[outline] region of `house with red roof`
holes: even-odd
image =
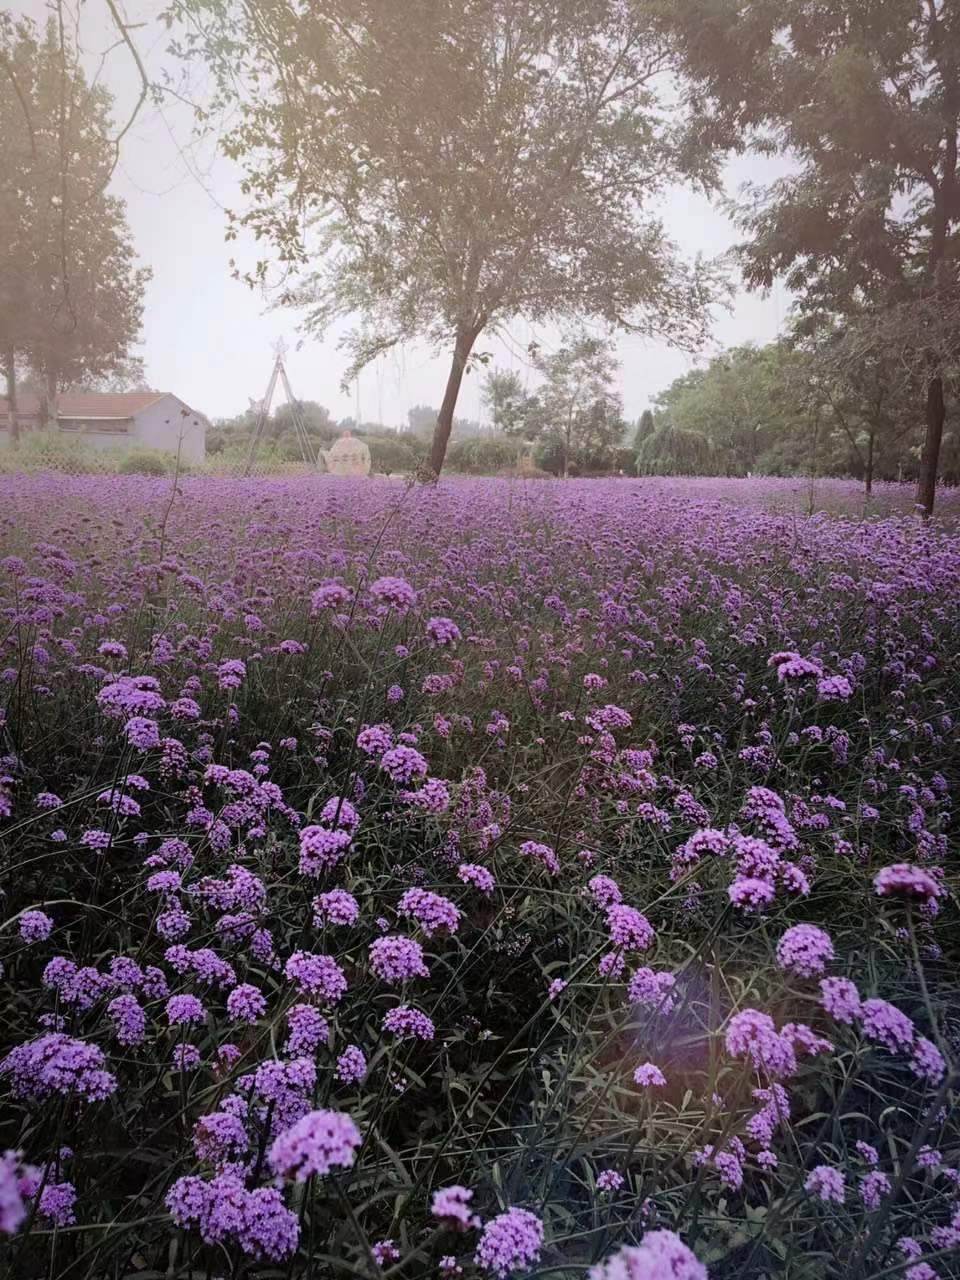
[[[204,460],[207,419],[171,393],[145,391],[128,393],[64,392],[58,396],[57,431],[77,434],[87,444],[98,449],[141,447],[163,450],[175,455],[179,450],[183,461],[200,462]],[[24,394],[17,397],[17,417],[21,432],[37,428],[41,422],[39,398],[33,395]],[[9,441],[9,416],[7,400],[0,396],[0,447]]]

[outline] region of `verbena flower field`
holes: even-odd
[[[449,481],[424,489],[377,481],[167,479],[0,477],[0,841],[3,879],[0,990],[0,1272],[15,1278],[499,1277],[520,1273],[634,1280],[960,1276],[960,997],[955,827],[960,679],[960,539],[950,516],[924,527],[905,501],[870,521],[771,508],[786,482]]]

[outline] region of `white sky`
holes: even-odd
[[[225,243],[226,208],[241,208],[237,167],[210,144],[194,142],[190,109],[169,100],[161,109],[146,102],[125,140],[111,190],[126,200],[129,221],[140,258],[154,273],[146,295],[142,349],[149,385],[173,393],[212,418],[234,415],[263,394],[272,363],[272,344],[281,336],[288,343],[287,367],[296,396],[325,404],[336,419],[359,412],[363,420],[405,424],[407,409],[417,403],[440,404],[448,361],[416,347],[384,357],[366,370],[348,394],[339,389],[346,360],[331,332],[322,341],[298,334],[296,312],[271,310],[264,298],[230,277],[230,258],[249,268],[259,255],[251,242]],[[626,335],[619,342],[625,415],[634,420],[655,394],[694,365],[690,355],[651,340]],[[736,237],[730,222],[710,203],[686,190],[670,196],[661,208],[665,226],[685,255],[721,253]],[[703,361],[722,346],[776,338],[789,302],[778,288],[766,297],[738,292],[732,313],[717,313],[711,344],[696,358]],[[127,0],[126,11],[139,25],[134,36],[151,78],[172,62],[166,52],[170,36],[158,19],[164,0]],[[525,349],[533,337],[549,349],[557,336],[516,321],[508,327],[506,341],[483,336],[478,347],[493,354],[493,364],[529,374]],[[80,11],[80,36],[90,70],[116,38],[103,0],[86,0]],[[108,54],[101,77],[116,95],[116,119],[127,119],[139,84],[129,53],[121,47]],[[459,416],[482,418],[477,375],[465,379],[458,406]],[[761,177],[754,160],[738,160],[728,169],[728,190],[734,191],[745,179]],[[50,10],[44,0],[13,0],[12,11],[43,22]],[[64,0],[71,14],[78,0]]]

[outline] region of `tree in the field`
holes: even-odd
[[[436,424],[438,412],[436,408],[418,404],[407,411],[408,431],[427,439],[432,437]],[[455,417],[452,425],[451,434],[461,439],[473,437],[484,434],[480,423],[474,420]]]
[[[920,417],[917,411],[918,375],[912,361],[903,361],[891,342],[892,334],[878,334],[871,316],[849,319],[841,326],[821,327],[800,345],[808,359],[810,390],[818,395],[837,429],[849,444],[856,472],[863,478],[866,495],[870,496],[877,471],[895,476],[920,432]]]
[[[715,474],[717,468],[717,451],[712,441],[701,431],[679,427],[666,420],[656,426],[656,419],[654,429],[641,443],[636,455],[636,469],[638,474],[695,476]]]
[[[797,161],[797,172],[755,192],[739,213],[749,238],[743,248],[747,282],[764,288],[782,274],[808,320],[871,316],[875,338],[885,335],[919,380],[925,429],[918,498],[926,514],[932,513],[945,411],[944,381],[960,350],[958,256],[960,221],[960,10],[946,0],[782,0],[775,4],[730,0],[690,0],[669,10],[693,85],[691,101],[705,121],[703,134],[723,143],[789,154]],[[881,322],[896,313],[897,325]]]
[[[633,449],[635,453],[639,450],[644,441],[654,432],[654,417],[652,412],[649,408],[645,408],[641,414],[637,424],[633,442]]]
[[[675,381],[655,399],[657,428],[668,426],[682,432],[690,432],[709,441],[711,466],[740,476],[754,470],[765,450],[784,438],[803,434],[805,417],[804,399],[794,393],[805,377],[798,367],[805,359],[786,344],[776,343],[760,348],[749,344],[729,349]]]
[[[482,402],[488,410],[495,430],[509,435],[522,436],[527,430],[527,414],[529,407],[529,399],[521,378],[515,371],[494,369],[487,372],[484,378],[481,393]]]
[[[187,22],[183,45],[203,51],[218,74],[222,93],[237,101],[242,121],[226,141],[226,152],[243,163],[249,206],[237,221],[274,249],[289,278],[280,301],[306,308],[306,326],[317,332],[345,314],[364,318],[349,344],[353,360],[346,378],[395,344],[419,340],[451,353],[450,370],[435,426],[430,462],[434,475],[442,468],[459,392],[481,334],[518,315],[536,324],[586,316],[681,342],[697,338],[704,325],[710,272],[682,267],[657,218],[646,211],[665,185],[684,176],[705,184],[714,180],[714,157],[689,130],[669,84],[673,47],[657,23],[657,0],[367,0],[174,0],[171,19]],[[268,278],[266,261],[250,273],[255,280]]]
[[[549,457],[561,476],[567,477],[572,462],[585,469],[600,469],[608,464],[623,435],[624,426],[620,398],[614,387],[618,365],[612,340],[580,332],[571,336],[555,352],[535,354],[533,364],[543,380],[530,400],[526,412],[526,434],[537,440],[541,457]]]
[[[436,422],[437,410],[427,405],[416,404],[407,411],[408,431],[418,435],[428,435],[432,432]]]
[[[136,380],[141,369],[129,352],[139,333],[147,271],[137,266],[122,202],[106,192],[117,154],[111,118],[112,99],[102,86],[88,83],[62,26],[51,21],[42,34],[29,22],[0,17],[0,212],[4,233],[0,241],[0,338],[9,389],[18,360],[43,378],[43,418],[55,419],[58,387]]]
[[[31,335],[33,324],[33,298],[29,283],[36,246],[31,225],[40,212],[34,208],[34,194],[22,184],[22,175],[32,174],[39,145],[26,123],[29,117],[29,84],[39,53],[34,25],[24,20],[15,22],[9,14],[0,12],[0,230],[0,361],[4,374],[10,441],[15,444],[20,439],[17,412],[18,366],[22,362],[25,340]]]

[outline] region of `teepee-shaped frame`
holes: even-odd
[[[271,408],[278,381],[282,384],[288,402],[291,408],[291,414],[303,461],[313,467],[317,467],[319,449],[314,449],[301,414],[299,403],[293,393],[284,362],[287,347],[282,338],[274,346],[275,359],[265,395],[258,405],[258,415],[244,471],[245,476],[250,476],[256,455]]]

